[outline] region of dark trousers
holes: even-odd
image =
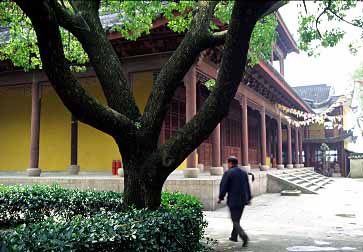
[[[248,237],[244,230],[242,228],[240,224],[240,221],[243,213],[244,207],[240,208],[230,208],[231,219],[233,223],[233,229],[231,234],[231,238],[235,240],[237,240],[238,234],[242,240],[246,240]]]

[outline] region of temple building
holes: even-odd
[[[242,81],[230,106],[229,113],[209,137],[183,163],[178,169],[194,168],[203,163],[205,169],[222,166],[223,161],[230,155],[238,156],[242,166],[261,169],[288,168],[314,165],[319,156],[318,148],[321,143],[327,141],[320,138],[328,138],[332,150],[336,150],[336,159],[340,164],[341,175],[346,174],[342,155],[344,135],[342,130],[325,129],[310,127],[297,127],[288,120],[279,109],[278,104],[307,113],[311,113],[333,102],[335,97],[327,96],[325,88],[320,87],[324,92],[324,97],[320,97],[316,100],[308,95],[307,88],[293,88],[284,80],[284,60],[289,53],[298,52],[296,43],[280,15],[276,13],[278,22],[276,43],[270,61],[261,61],[247,72],[247,77]],[[39,168],[43,171],[66,171],[72,165],[79,165],[82,171],[95,171],[110,172],[112,161],[121,159],[118,149],[112,138],[97,130],[77,121],[65,108],[56,94],[43,71],[34,71],[26,72],[15,68],[8,62],[0,62],[0,171],[24,171],[28,168]],[[183,34],[173,32],[167,26],[167,20],[161,18],[155,21],[150,33],[134,41],[125,40],[119,33],[110,32],[108,36],[123,64],[139,108],[143,110],[151,90],[155,76],[183,38]],[[221,55],[219,47],[204,51],[198,61],[189,71],[184,79],[184,86],[177,91],[166,116],[160,138],[161,144],[196,114],[210,92],[204,83],[216,77]],[[93,69],[77,74],[85,90],[104,103],[105,99]],[[105,27],[116,20],[116,16],[109,15],[101,18]],[[341,108],[337,107],[332,113],[341,113]],[[4,36],[7,31],[3,29],[0,33]]]
[[[303,143],[305,152],[306,165],[314,167],[321,171],[323,168],[321,162],[322,155],[321,146],[324,142],[329,148],[326,152],[331,172],[338,176],[347,176],[349,173],[349,165],[347,162],[347,157],[346,146],[351,142],[352,132],[352,127],[348,118],[351,113],[350,104],[351,106],[351,95],[335,95],[334,88],[326,84],[320,84],[318,85],[311,85],[294,87],[295,90],[299,95],[313,110],[315,114],[322,115],[326,115],[326,120],[321,124],[314,123],[308,127]],[[330,119],[333,117],[341,119],[339,128],[334,122],[334,119]]]

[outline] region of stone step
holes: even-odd
[[[303,193],[309,193],[315,194],[321,189],[326,188],[324,187],[333,181],[333,180],[320,174],[308,169],[301,170],[300,168],[296,170],[287,170],[279,174],[268,174],[279,182],[282,186],[284,188],[288,191],[295,190],[299,190]]]
[[[281,192],[281,196],[300,196],[301,192],[300,190],[285,190]]]
[[[291,190],[295,189],[299,190],[303,193],[308,194],[314,194],[318,193],[308,188],[301,186],[294,182],[284,178],[277,176],[276,176],[272,174],[268,174],[268,176],[273,177],[271,178],[277,180],[281,187],[287,190]]]

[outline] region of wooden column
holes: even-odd
[[[41,102],[40,89],[41,87],[39,82],[33,76],[32,89],[32,100],[31,123],[31,131],[30,152],[30,156],[29,167],[27,171],[28,176],[40,176],[41,171],[39,167],[39,153],[40,131],[40,116]]]
[[[196,70],[194,66],[192,66],[192,67],[188,72],[184,78],[184,82],[186,89],[186,120],[187,122],[191,120],[195,115],[197,111],[196,96],[196,86],[197,82],[196,77]],[[195,150],[188,156],[187,161],[187,167],[190,168],[196,168],[197,166],[197,150]]]
[[[77,165],[78,163],[78,123],[77,118],[73,115],[72,114],[71,127],[71,165]]]
[[[308,167],[312,166],[311,165],[311,153],[310,144],[308,143],[306,144],[305,145],[305,165]]]
[[[292,159],[292,135],[291,126],[290,122],[287,126],[287,146],[288,150],[287,161],[287,168],[293,168]]]
[[[302,154],[303,150],[303,128],[300,128],[299,133],[299,161],[300,167],[304,167],[303,158],[303,152]]]
[[[241,105],[242,111],[242,166],[245,168],[249,168],[248,146],[248,110],[247,99],[249,99],[245,96],[244,95],[242,102],[242,107]]]
[[[343,140],[340,144],[339,153],[338,151],[340,162],[340,167],[341,175],[342,177],[346,177],[348,175],[345,167],[346,166],[345,163],[344,145],[344,142]]]
[[[277,124],[277,141],[278,145],[277,156],[277,168],[279,169],[283,169],[284,167],[283,161],[282,158],[282,127],[281,114],[280,112],[278,117]]]
[[[78,164],[78,122],[77,118],[73,115],[72,114],[71,125],[71,163],[69,169],[69,173],[75,175],[79,173],[80,169],[79,165]]]
[[[220,124],[218,124],[212,134],[212,154],[213,152],[212,159],[212,166],[215,167],[220,167],[221,165],[221,147],[220,128]]]
[[[297,127],[295,127],[295,166],[296,168],[300,167],[299,160],[299,128]]]
[[[262,107],[261,112],[260,110],[261,120],[261,170],[265,170],[268,168],[266,164],[266,126],[266,118],[265,107]]]

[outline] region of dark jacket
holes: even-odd
[[[225,196],[228,192],[227,205],[231,208],[240,208],[246,205],[252,199],[251,193],[248,176],[247,172],[236,166],[231,168],[224,173],[220,186],[220,192],[219,199],[223,201]]]

